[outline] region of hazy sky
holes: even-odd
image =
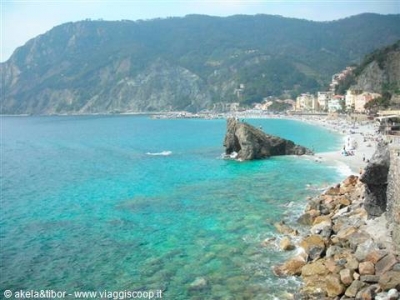
[[[363,1],[347,0],[315,1],[311,0],[305,1],[293,0],[289,1],[269,0],[113,0],[36,0],[1,0],[1,50],[0,61],[6,61],[16,48],[23,45],[30,39],[49,30],[53,27],[66,22],[87,19],[119,20],[124,19],[134,20],[173,16],[184,16],[188,14],[204,14],[218,16],[225,16],[237,14],[272,14],[318,21],[331,21],[357,14],[368,12],[384,14],[400,14],[400,0],[377,0]]]

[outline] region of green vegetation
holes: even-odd
[[[400,51],[400,39],[397,42],[391,45],[374,51],[366,55],[360,65],[356,67],[352,74],[349,76],[347,76],[345,80],[339,83],[339,84],[336,88],[336,93],[340,94],[344,94],[350,87],[356,83],[357,77],[361,75],[370,64],[375,61],[382,70],[386,67],[386,62],[388,58],[389,53],[396,51]],[[400,94],[400,82],[392,82],[390,83],[384,83],[381,93],[391,93]]]
[[[290,110],[292,109],[292,105],[287,103],[284,103],[275,101],[269,106],[268,110],[274,112],[281,112],[285,111]]]
[[[381,109],[387,109],[390,105],[390,98],[384,97],[380,97],[372,100],[365,104],[364,107],[365,109],[370,111],[370,112],[374,113],[380,110]]]

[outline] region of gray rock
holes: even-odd
[[[357,280],[356,280],[352,282],[350,286],[346,289],[345,296],[350,297],[355,297],[360,289],[363,288],[364,284],[361,282]]]
[[[389,253],[388,255],[379,260],[375,266],[377,276],[378,275],[380,275],[390,270],[396,263],[397,265],[397,260],[395,256],[393,254]],[[399,274],[399,279],[400,277],[400,272],[398,272]]]
[[[390,164],[390,154],[388,146],[383,143],[379,143],[375,152],[368,165],[366,166],[365,171],[360,178],[360,181],[366,184],[365,191],[365,198],[364,205],[369,217],[376,217],[381,215],[386,211],[387,205],[387,194],[386,194],[388,182],[388,175]]]
[[[379,281],[380,277],[381,276],[375,275],[363,275],[360,277],[360,281],[370,283],[377,283]]]
[[[326,251],[326,257],[328,258],[332,257],[337,254],[341,253],[343,250],[344,249],[336,245],[331,245],[331,247],[330,245]]]
[[[224,141],[225,153],[229,155],[236,153],[238,154],[234,157],[241,160],[263,159],[271,156],[284,155],[311,155],[314,153],[309,149],[295,144],[291,141],[279,137],[266,134],[262,131],[246,123],[237,120],[233,118],[229,118],[227,121],[227,130]]]
[[[359,262],[364,261],[367,256],[369,253],[375,250],[379,250],[379,248],[377,244],[371,239],[368,240],[358,245],[355,254],[355,256]]]

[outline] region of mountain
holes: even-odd
[[[192,15],[181,18],[156,19],[145,21],[84,21],[63,24],[31,40],[16,50],[7,62],[0,64],[2,79],[0,87],[2,114],[101,113],[135,111],[139,112],[150,111],[217,109],[232,101],[247,104],[259,101],[268,96],[280,96],[293,97],[302,92],[327,88],[332,74],[355,62],[368,53],[380,47],[391,44],[400,39],[400,15],[363,14],[331,22],[316,22],[268,15],[220,17]]]
[[[357,90],[382,94],[385,105],[400,106],[400,39],[396,43],[376,50],[366,55],[360,65],[354,70],[353,75],[340,85],[338,88],[339,93],[342,93],[348,89]]]

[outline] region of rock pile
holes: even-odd
[[[372,224],[368,219],[368,215],[363,206],[365,189],[364,185],[357,176],[350,176],[340,184],[330,188],[320,196],[309,200],[305,213],[299,218],[298,222],[310,226],[309,234],[299,239],[297,255],[284,263],[272,269],[277,276],[301,276],[304,284],[297,299],[391,299],[399,299],[400,283],[400,261],[388,237],[384,235],[379,225],[380,219]],[[277,230],[287,236],[299,233],[285,224],[276,224]],[[288,242],[284,242],[285,249],[289,250],[293,247],[287,247]]]

